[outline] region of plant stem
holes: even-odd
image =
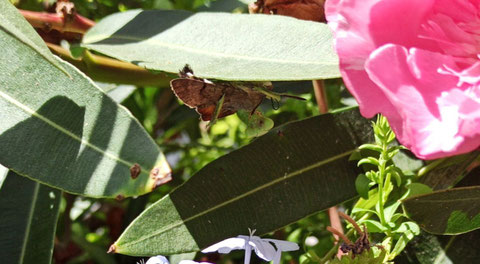
[[[382,145],[383,150],[379,158],[379,180],[378,184],[379,202],[379,207],[380,221],[382,225],[386,227],[386,223],[384,211],[384,182],[386,161],[385,157],[387,152],[387,146],[384,141],[382,143],[383,147]]]
[[[323,80],[312,80],[314,92],[319,111],[320,114],[328,113],[328,105],[326,97],[325,84]],[[338,210],[336,206],[328,208],[328,213],[331,226],[342,234],[343,234],[343,228],[339,216]],[[337,241],[340,238],[334,233],[334,237]],[[342,255],[340,251],[338,251],[337,256],[340,257]]]
[[[149,85],[163,87],[168,87],[171,77],[164,74],[155,74],[145,69],[130,63],[120,61],[103,56],[93,54],[87,50],[85,50],[81,58],[73,58],[69,51],[58,45],[46,42],[47,45],[52,53],[71,63],[91,78],[97,81],[122,84],[130,84],[140,86],[145,86]]]
[[[320,113],[321,114],[327,113],[328,111],[328,105],[326,96],[325,85],[323,80],[312,80],[313,84],[315,96]]]
[[[327,253],[319,262],[321,264],[323,264],[332,259],[332,258],[338,250],[339,252],[339,243],[338,243],[330,249]],[[347,237],[353,234],[353,229],[350,229],[345,235],[345,237]]]
[[[392,234],[390,231],[391,227],[387,223],[385,216],[384,208],[386,201],[388,198],[388,193],[385,192],[390,188],[391,180],[391,174],[386,172],[387,159],[388,155],[388,142],[382,140],[382,152],[379,158],[379,185],[378,189],[379,195],[379,209],[380,221],[382,225],[387,228],[386,235],[391,238]]]
[[[436,160],[425,166],[420,169],[417,175],[420,177],[424,175],[438,166],[443,163],[446,159],[447,158],[444,158]]]
[[[31,25],[36,28],[48,29],[54,29],[61,32],[72,32],[84,34],[84,33],[95,24],[96,23],[89,19],[77,14],[72,14],[71,18],[67,19],[64,15],[51,13],[42,12],[38,12],[23,10],[19,10],[20,12]]]

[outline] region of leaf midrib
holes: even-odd
[[[32,203],[30,207],[28,216],[26,229],[25,234],[23,240],[20,258],[19,259],[19,264],[20,264],[24,263],[24,259],[26,252],[26,248],[28,241],[29,233],[30,235],[31,224],[33,217],[40,187],[40,184],[35,182],[35,186],[34,190],[32,194],[33,196]]]
[[[473,197],[469,198],[456,199],[442,200],[444,199],[426,200],[420,199],[415,201],[411,201],[411,202],[418,203],[454,203],[468,201],[476,201],[476,200],[480,201],[480,197]],[[408,201],[407,202],[408,204]]]
[[[94,44],[96,42],[107,39],[129,40],[138,41],[146,41],[143,43],[148,44],[152,43],[155,48],[156,45],[169,48],[174,50],[185,51],[201,55],[212,55],[213,57],[228,58],[234,58],[253,61],[262,61],[275,63],[292,64],[308,65],[335,66],[338,64],[338,61],[328,60],[327,62],[327,58],[323,58],[323,60],[314,61],[298,60],[286,60],[252,56],[250,57],[244,55],[234,54],[230,54],[219,52],[210,51],[196,48],[193,48],[176,44],[171,44],[163,42],[156,40],[122,36],[120,37],[114,37],[101,35],[95,39],[99,39],[100,40],[89,41],[84,45],[91,46],[100,46],[106,44]]]
[[[70,131],[66,129],[49,119],[39,114],[35,111],[22,103],[18,101],[6,93],[0,90],[0,97],[2,97],[7,101],[19,108],[44,122],[68,136],[86,146],[98,152],[104,156],[123,164],[130,168],[135,165],[134,164],[124,160],[117,156],[113,154],[103,150],[89,142],[89,141],[79,137]],[[145,169],[146,168],[141,167],[141,173],[149,175],[149,170]]]
[[[273,185],[294,177],[299,175],[310,170],[317,168],[341,158],[342,158],[351,154],[355,151],[351,150],[334,156],[298,170],[292,172],[282,177],[276,179],[251,190],[233,198],[201,212],[186,219],[169,225],[164,228],[154,232],[151,232],[149,235],[143,236],[136,240],[123,244],[123,248],[131,245],[136,244],[170,230],[195,219],[234,202],[244,198],[250,195],[267,188]],[[137,217],[131,224],[132,225],[141,217]],[[117,240],[121,240],[121,236],[120,238]]]

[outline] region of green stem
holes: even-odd
[[[446,160],[446,158],[442,158],[434,161],[425,166],[420,169],[417,175],[419,175],[416,177],[420,177],[426,174],[430,171],[437,167],[438,166]]]
[[[383,150],[379,158],[379,186],[378,185],[379,193],[379,209],[380,221],[382,225],[387,228],[386,235],[391,238],[392,234],[390,231],[390,225],[388,225],[385,216],[384,208],[386,201],[388,198],[388,194],[386,194],[386,190],[390,187],[391,181],[391,174],[386,172],[386,166],[387,160],[386,158],[388,154],[388,146],[387,142],[382,142],[382,146]]]
[[[339,243],[336,244],[336,245],[332,247],[322,259],[317,263],[322,264],[323,264],[330,260],[331,260],[338,250],[339,246]]]
[[[380,164],[379,169],[379,180],[378,184],[379,202],[379,207],[380,221],[382,225],[382,226],[386,226],[386,223],[384,211],[384,186],[385,166],[385,161],[384,157],[385,149],[385,145],[383,146],[384,150],[380,156],[379,161]]]

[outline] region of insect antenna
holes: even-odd
[[[305,101],[306,99],[301,97],[288,94],[282,93],[279,95],[282,97],[286,97],[299,100]]]

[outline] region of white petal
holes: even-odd
[[[275,254],[275,249],[270,243],[259,238],[260,237],[253,236],[248,244],[252,245],[253,249],[254,249],[256,254],[261,258],[267,261],[271,261],[273,258]]]
[[[275,253],[275,255],[273,259],[273,264],[280,264],[281,255],[281,251],[279,250],[278,249]]]
[[[266,241],[273,243],[278,250],[283,251],[294,251],[299,249],[299,245],[293,242],[283,240],[271,239],[263,239]]]
[[[231,252],[232,250],[241,249],[245,249],[245,245],[246,241],[244,238],[236,237],[237,238],[232,238],[226,239],[206,248],[200,252],[205,253],[213,252],[217,251],[222,254],[227,254]]]
[[[157,256],[152,257],[144,264],[169,264],[169,262],[167,258],[163,256],[159,255]]]
[[[198,262],[191,260],[183,260],[178,263],[180,264],[211,264],[213,263],[205,262]]]
[[[246,243],[245,248],[244,264],[250,264],[251,255],[252,247],[249,243]]]

